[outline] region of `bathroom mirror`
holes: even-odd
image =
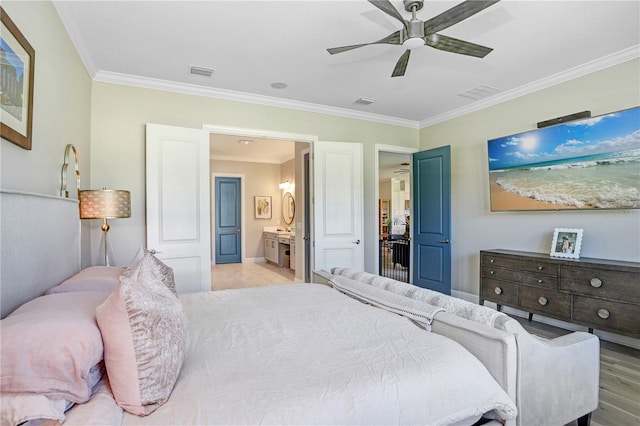
[[[295,214],[295,203],[293,195],[289,192],[286,192],[283,197],[282,206],[282,211],[283,217],[285,224],[290,225],[292,224]]]

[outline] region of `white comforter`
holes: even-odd
[[[477,419],[479,415],[494,410],[498,417],[510,419],[516,416],[515,405],[478,360],[454,341],[422,329],[406,318],[359,302],[328,287],[317,284],[287,285],[180,295],[189,323],[188,350],[180,376],[168,402],[147,418],[123,413],[123,425],[286,424],[412,424],[445,425]],[[70,410],[65,424],[80,424],[101,417],[118,418],[114,404],[103,389],[96,400]]]

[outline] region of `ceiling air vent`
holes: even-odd
[[[211,77],[214,71],[215,70],[203,67],[195,66],[191,66],[190,69],[190,74],[198,75],[207,77]]]
[[[474,100],[478,100],[502,91],[496,88],[484,85],[481,85],[474,88],[458,94],[459,96]]]
[[[365,105],[369,105],[375,102],[376,102],[376,100],[371,98],[362,97],[354,101],[355,104]]]

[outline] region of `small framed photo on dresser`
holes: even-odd
[[[563,228],[555,228],[550,255],[556,257],[578,259],[580,253],[583,235],[583,229]]]

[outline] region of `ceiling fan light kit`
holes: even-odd
[[[379,40],[369,43],[331,48],[327,49],[331,55],[374,44],[382,44],[401,45],[407,49],[398,60],[392,73],[392,77],[404,76],[406,71],[411,51],[426,45],[439,50],[474,57],[483,58],[494,49],[462,40],[461,40],[438,33],[476,14],[498,2],[500,0],[468,0],[464,1],[433,18],[423,21],[416,17],[416,13],[423,8],[424,0],[404,0],[404,9],[412,14],[411,20],[405,20],[395,7],[387,0],[367,0],[373,5],[388,15],[399,21],[402,25],[401,29]]]

